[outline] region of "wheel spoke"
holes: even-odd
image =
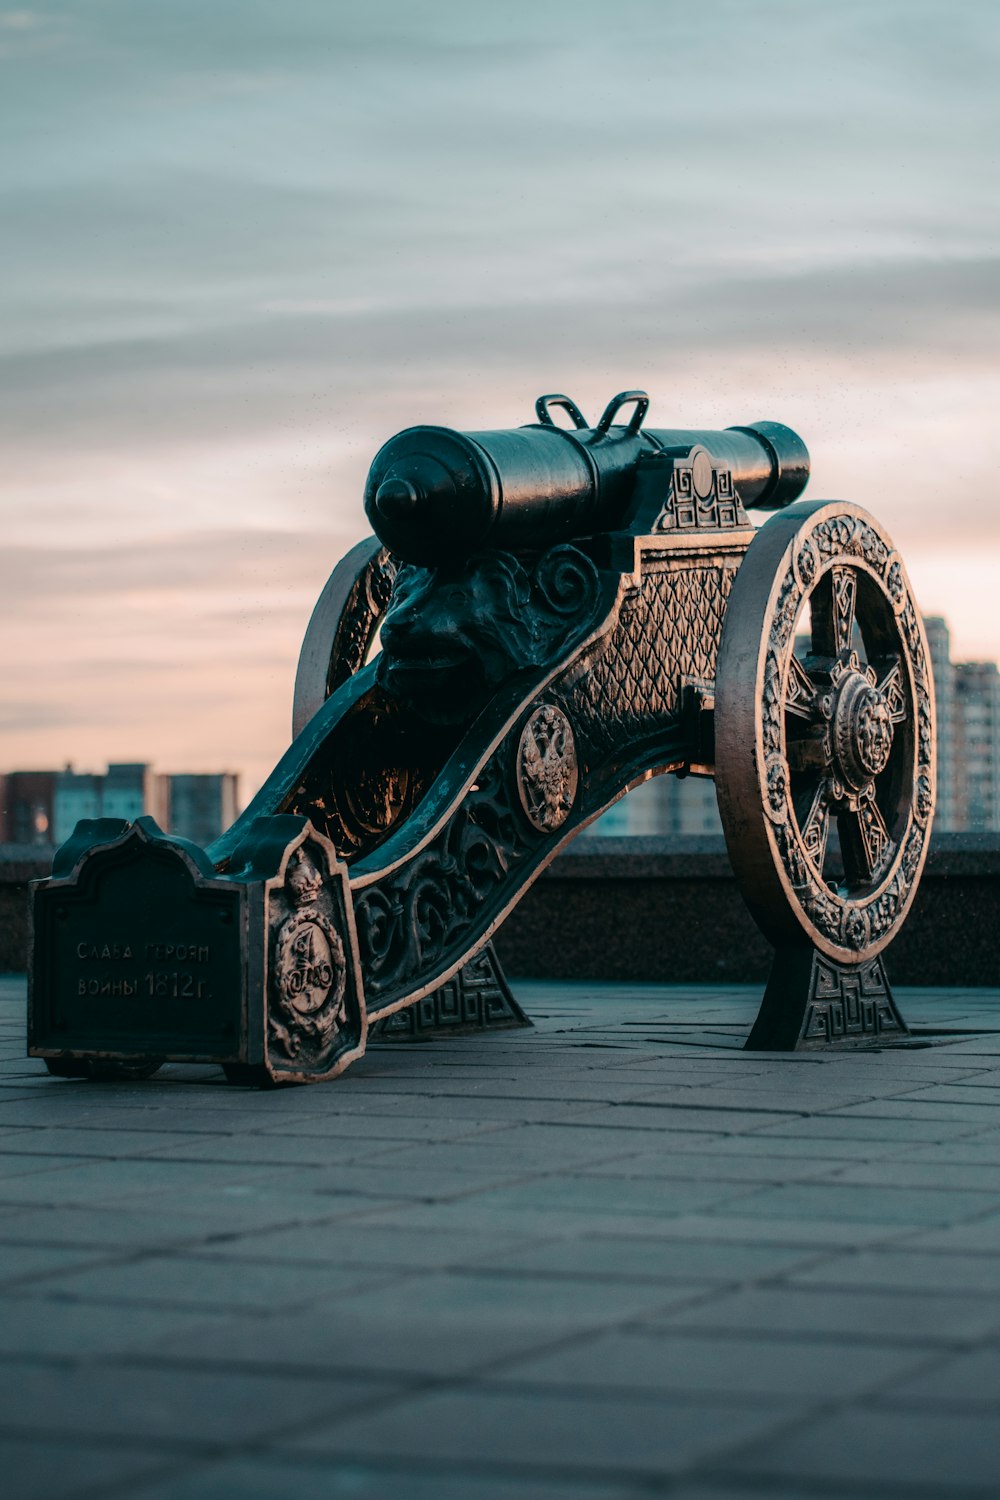
[[[819,872],[823,869],[829,832],[830,817],[829,784],[825,778],[820,780],[816,788],[804,820],[800,822],[800,830],[808,855]]]
[[[891,720],[894,724],[904,723],[907,718],[907,704],[902,665],[897,657],[891,664],[878,684],[878,690],[886,700]]]
[[[818,691],[800,660],[793,655],[790,660],[786,683],[785,704],[786,712],[808,720],[814,717],[817,703]]]
[[[856,808],[840,814],[838,820],[847,884],[870,883],[878,871],[887,864],[894,847],[885,822],[874,798],[861,799]]]
[[[846,653],[850,649],[855,620],[856,594],[856,576],[850,568],[840,566],[832,569],[833,619],[836,654]]]
[[[788,740],[786,746],[786,756],[789,768],[792,772],[827,772],[830,767],[830,753],[827,735],[811,735],[801,738]]]
[[[849,566],[837,565],[831,569],[823,581],[824,586],[816,590],[811,600],[813,652],[838,657],[850,651],[855,621],[857,582],[855,574]]]

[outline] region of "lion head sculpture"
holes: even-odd
[[[399,568],[381,631],[382,652],[376,673],[380,686],[432,722],[455,723],[471,718],[502,683],[519,670],[555,661],[568,642],[585,632],[594,617],[599,592],[597,569],[582,551],[566,544],[544,554],[531,571],[510,552],[479,552],[457,565],[428,569],[406,564]]]

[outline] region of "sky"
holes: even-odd
[[[76,0],[0,9],[0,505],[2,516],[0,770],[149,759],[161,770],[238,770],[249,795],[288,745],[296,658],[314,601],[341,554],[367,531],[360,501],[369,461],[385,438],[418,421],[478,429],[530,422],[538,393],[565,390],[592,416],[621,388],[650,391],[650,426],[715,427],[769,418],[795,427],[813,453],[809,497],[847,498],[871,509],[903,553],[922,609],[949,618],[956,658],[1000,657],[1000,370],[997,359],[1000,228],[1000,7],[992,0],[632,0],[622,8],[586,0],[365,0]]]

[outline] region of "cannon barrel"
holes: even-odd
[[[561,395],[542,396],[536,404],[538,423],[511,430],[465,433],[444,427],[418,426],[401,431],[381,448],[372,463],[365,491],[365,510],[375,533],[400,558],[426,566],[460,559],[481,548],[540,549],[575,538],[627,527],[639,458],[658,452],[681,459],[697,448],[705,449],[709,464],[729,469],[743,504],[772,509],[784,508],[801,494],[809,477],[809,457],[804,442],[789,428],[767,421],[715,431],[645,429],[642,424],[649,402],[643,391],[616,395],[595,427],[589,426],[574,402]],[[569,411],[574,427],[556,426],[551,415],[555,406]],[[635,406],[628,423],[613,423],[622,407]]]

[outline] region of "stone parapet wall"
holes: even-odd
[[[742,903],[721,837],[583,838],[571,845],[538,880],[498,933],[495,947],[510,975],[579,980],[728,983],[764,982],[772,952]],[[903,930],[885,954],[890,980],[899,985],[1000,986],[1000,834],[947,833],[935,837],[918,894]]]
[[[28,936],[27,889],[29,880],[41,878],[49,873],[54,852],[54,848],[0,843],[0,973],[19,972],[26,968]]]
[[[497,935],[495,947],[511,976],[578,980],[728,983],[763,982],[768,972],[770,950],[743,905],[721,837],[601,838],[584,836],[571,844],[526,894]],[[1000,986],[1000,834],[945,833],[935,837],[915,905],[899,937],[886,954],[890,979],[899,985]],[[0,845],[0,971],[22,971],[27,963],[27,881],[48,874],[53,850]]]

